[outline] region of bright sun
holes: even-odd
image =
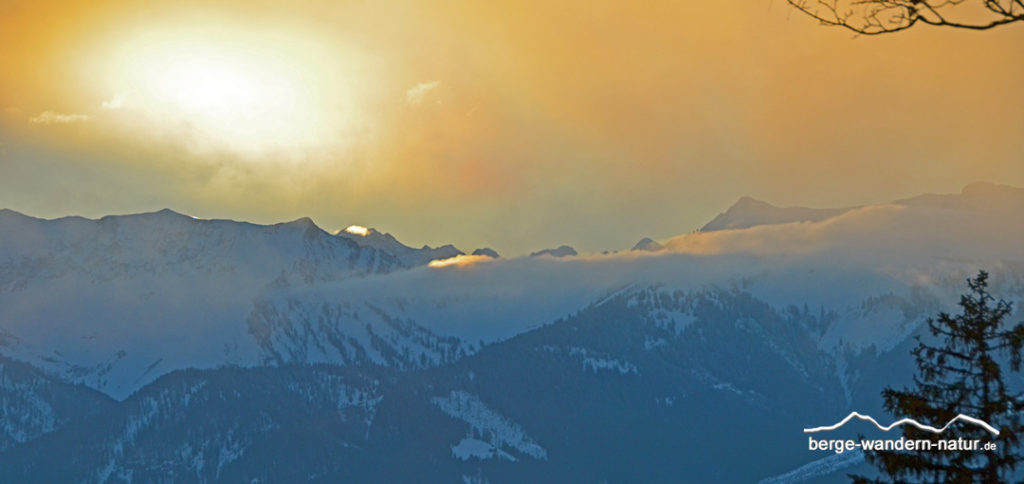
[[[231,35],[204,35],[200,32],[183,33],[179,30],[162,33],[149,32],[122,45],[109,70],[109,93],[118,108],[143,115],[159,129],[175,133],[181,131],[203,146],[251,154],[279,153],[317,148],[336,141],[336,136],[353,122],[348,84],[340,72],[338,56],[329,56],[292,34],[285,39],[235,33]]]

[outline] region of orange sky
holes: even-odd
[[[487,245],[512,255],[566,242],[583,250],[626,249],[643,236],[662,238],[696,229],[743,194],[784,205],[841,206],[884,201],[924,192],[951,192],[974,180],[1024,185],[1024,56],[1024,24],[977,32],[920,28],[886,37],[854,38],[848,32],[819,26],[779,1],[724,0],[716,2],[484,2],[445,0],[436,2],[301,2],[301,6],[259,2],[4,2],[0,8],[0,206],[39,216],[99,215],[170,208],[200,216],[272,222],[310,216],[328,231],[356,223],[391,232],[411,245],[453,243],[465,250]]]

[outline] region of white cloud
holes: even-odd
[[[1024,275],[1024,244],[1024,221],[1021,202],[1008,197],[974,211],[929,206],[877,205],[856,209],[827,221],[791,223],[684,235],[666,241],[666,249],[658,252],[629,252],[558,259],[529,257],[490,259],[483,263],[456,264],[477,260],[458,258],[425,267],[368,278],[358,278],[289,290],[289,297],[312,308],[347,300],[352,307],[368,302],[382,307],[403,300],[404,310],[438,335],[456,335],[468,341],[498,341],[557,319],[625,288],[655,286],[685,290],[741,287],[777,307],[797,305],[840,309],[859,306],[866,298],[889,293],[905,293],[914,285],[928,285],[941,295],[948,288],[959,292],[964,279],[983,267],[1014,282]],[[955,300],[955,293],[941,299]]]
[[[127,99],[127,94],[123,93],[116,93],[113,98],[108,101],[103,101],[102,106],[103,109],[112,110],[116,110],[122,108],[126,99]]]
[[[406,100],[409,105],[418,105],[422,103],[429,92],[440,86],[440,81],[431,81],[429,82],[422,82],[411,88],[406,93]]]
[[[31,124],[66,124],[80,122],[84,122],[90,120],[91,116],[84,114],[70,114],[58,113],[48,110],[28,119]]]

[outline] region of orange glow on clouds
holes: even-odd
[[[473,266],[477,264],[490,262],[496,260],[488,256],[480,255],[459,255],[451,258],[433,260],[428,263],[428,266],[432,268],[448,268],[452,267],[457,268],[463,268]]]

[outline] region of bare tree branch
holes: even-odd
[[[978,30],[984,30],[1019,21],[1024,21],[1024,0],[785,0],[793,7],[825,25],[845,28],[861,35],[877,35],[897,32],[908,29],[919,23],[934,26]]]

